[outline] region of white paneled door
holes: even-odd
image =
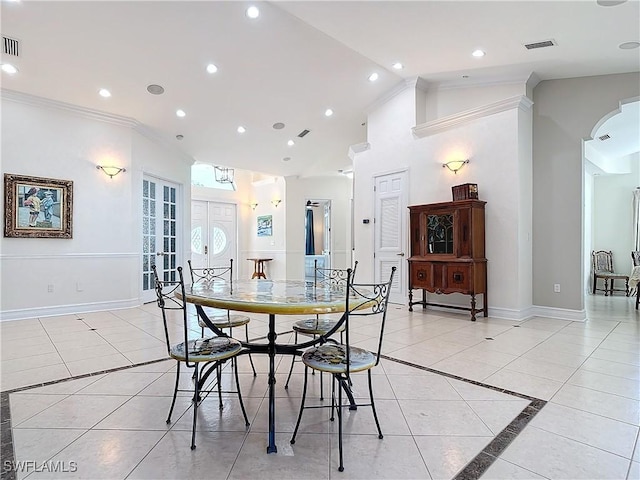
[[[407,239],[408,191],[407,170],[375,177],[375,223],[374,227],[375,237],[375,246],[374,253],[376,282],[388,280],[392,266],[397,268],[392,287],[390,301],[398,303],[405,303],[407,296],[407,268],[408,244]]]
[[[177,280],[177,261],[181,247],[178,233],[182,224],[180,216],[181,208],[179,190],[179,185],[146,176],[143,179],[142,194],[142,204],[143,208],[142,217],[142,287],[143,303],[151,302],[156,299],[153,274],[151,268],[155,263],[159,276],[165,280]]]
[[[236,236],[237,228],[236,205],[228,203],[201,201],[193,200],[191,207],[191,261],[194,268],[229,265],[230,259],[234,258],[234,275],[237,279],[238,266],[236,259],[237,240]]]

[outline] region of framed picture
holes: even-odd
[[[259,237],[268,236],[272,236],[272,215],[267,215],[263,216],[257,216],[257,236]]]
[[[5,224],[4,237],[57,238],[72,238],[73,181],[9,174],[4,174],[5,198]]]

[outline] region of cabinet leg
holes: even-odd
[[[412,312],[413,310],[412,303],[413,295],[412,290],[413,289],[409,288],[409,312]]]
[[[476,311],[476,303],[475,294],[472,294],[471,297],[471,321],[476,321],[476,315],[475,317]]]
[[[422,302],[423,310],[426,309],[426,301],[427,303],[426,296],[426,291],[424,288],[422,291]]]

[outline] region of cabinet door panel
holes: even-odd
[[[429,289],[433,287],[433,277],[432,264],[428,263],[418,262],[413,262],[410,267],[411,273],[411,288],[420,288]]]
[[[461,293],[473,291],[473,264],[447,264],[446,273],[446,292],[459,292]]]

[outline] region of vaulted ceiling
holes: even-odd
[[[253,20],[244,14],[251,2],[192,1],[45,1],[1,2],[2,35],[19,40],[19,57],[3,54],[2,62],[16,65],[17,74],[2,73],[2,88],[137,120],[154,135],[185,152],[196,161],[282,175],[312,175],[332,173],[349,166],[348,147],[366,140],[367,108],[399,83],[420,76],[435,88],[526,80],[533,73],[542,80],[640,71],[640,48],[623,49],[619,45],[640,41],[640,2],[636,0],[520,1],[367,1],[345,2],[322,1],[254,2],[261,14]],[[528,50],[524,44],[553,40],[553,47]],[[163,86],[164,94],[152,95],[146,88],[153,84]],[[470,53],[479,48],[487,54],[476,59]],[[111,91],[108,99],[97,94],[101,88]],[[209,63],[217,67],[215,74],[205,71]],[[375,82],[367,79],[373,72],[379,75]],[[324,114],[329,107],[334,113],[329,117]],[[399,61],[405,68],[393,68]],[[175,115],[180,108],[185,117]]]

